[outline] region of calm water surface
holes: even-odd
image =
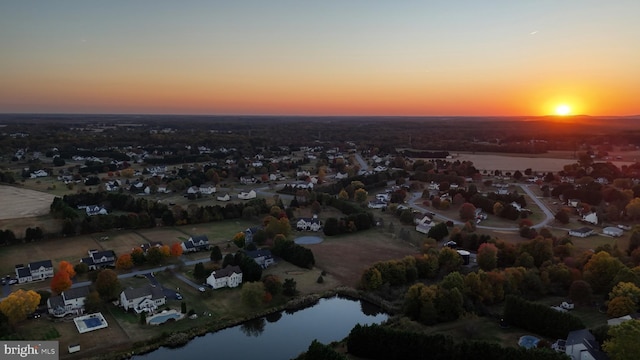
[[[368,303],[335,297],[328,299],[323,299],[315,306],[291,313],[282,312],[258,319],[230,328],[193,339],[185,346],[177,349],[161,348],[148,354],[134,357],[137,360],[213,359],[236,360],[254,359],[269,360],[281,360],[293,358],[307,349],[311,342],[315,339],[325,344],[344,339],[356,324],[366,324],[381,323],[389,317],[385,314],[380,312],[378,308]]]

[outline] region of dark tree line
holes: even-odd
[[[276,239],[272,251],[274,255],[278,256],[291,263],[297,266],[311,269],[315,264],[315,260],[311,250],[302,246],[301,246],[290,240],[282,239]]]
[[[547,337],[556,338],[565,338],[570,331],[586,328],[579,318],[569,313],[557,311],[543,304],[528,301],[516,296],[510,295],[506,297],[504,312],[504,320],[508,323],[518,327]]]
[[[481,341],[455,341],[450,337],[439,334],[432,335],[391,329],[377,325],[362,326],[358,324],[351,331],[347,339],[348,353],[361,358],[376,360],[396,360],[447,359],[511,360],[515,359],[524,360],[566,360],[566,354],[558,353],[549,349],[532,349],[528,350],[524,348],[503,347],[498,344]]]

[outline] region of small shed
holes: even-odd
[[[71,353],[75,353],[80,351],[80,344],[70,344],[68,347],[68,352]]]

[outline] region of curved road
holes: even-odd
[[[554,215],[529,187],[529,185],[523,184],[511,184],[517,186],[518,186],[530,197],[543,212],[545,216],[545,219],[531,227],[537,229],[547,227],[549,223],[555,219]],[[421,200],[421,193],[413,193],[409,201],[408,202],[410,206],[424,212],[425,211],[430,211],[433,209],[426,209],[422,204],[416,204],[416,201]],[[519,227],[498,227],[477,225],[477,228],[482,229],[508,231],[519,231]],[[451,221],[455,224],[464,224],[460,220],[454,219],[440,214],[436,214],[435,217],[444,221]]]

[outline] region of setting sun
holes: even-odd
[[[562,104],[563,105],[558,105],[555,110],[556,115],[563,116],[569,115],[571,113],[571,109],[568,105]]]

